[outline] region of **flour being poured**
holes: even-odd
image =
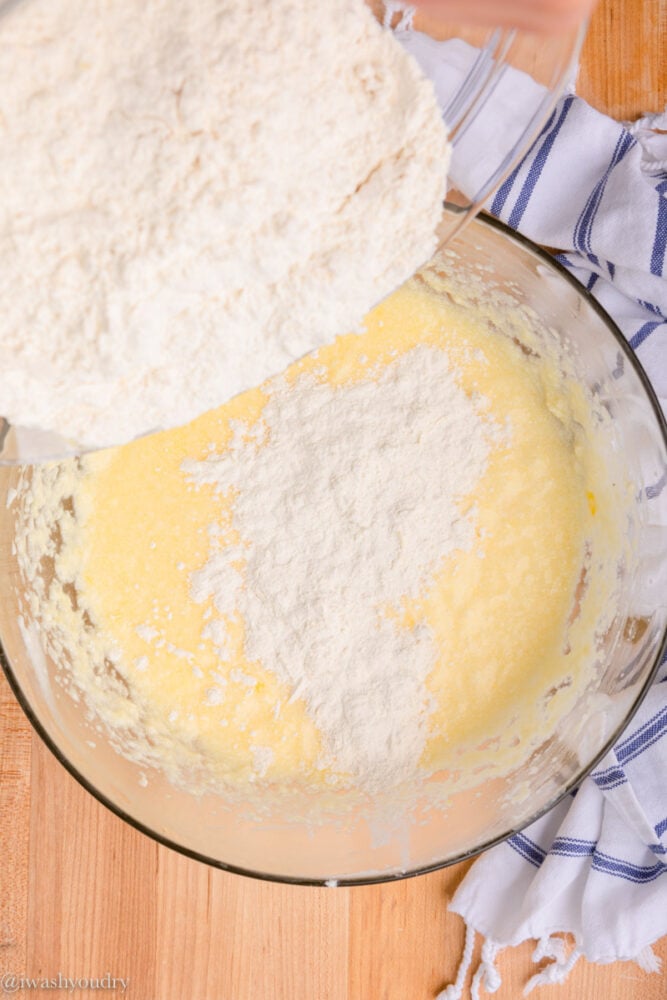
[[[324,740],[327,757],[321,764],[350,773],[364,788],[377,789],[414,776],[426,742],[429,711],[426,680],[436,665],[438,649],[424,621],[406,628],[404,602],[422,597],[449,555],[470,548],[475,537],[474,518],[462,515],[461,500],[474,492],[486,467],[490,428],[459,384],[444,351],[422,345],[388,367],[378,378],[339,388],[317,383],[312,376],[302,375],[295,390],[286,384],[275,390],[263,412],[261,424],[251,430],[241,422],[229,449],[202,462],[185,462],[184,469],[195,485],[214,484],[220,493],[234,496],[232,525],[239,535],[238,544],[220,543],[220,525],[210,525],[211,554],[205,566],[191,577],[191,596],[200,603],[212,598],[218,615],[219,657],[225,661],[227,622],[240,615],[245,624],[245,654],[277,675],[306,705]]]
[[[382,30],[361,0],[293,4],[292,0],[206,0],[193,4],[156,0],[89,0],[84,4],[50,0],[21,4],[0,20],[0,264],[1,412],[14,424],[52,429],[87,446],[121,442],[154,428],[177,425],[281,370],[294,359],[358,325],[370,307],[408,277],[432,253],[445,183],[449,147],[432,87],[390,33]]]

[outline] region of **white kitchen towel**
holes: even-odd
[[[633,959],[649,972],[660,967],[649,945],[667,932],[667,664],[663,661],[660,675],[623,737],[579,789],[529,828],[485,853],[472,866],[449,907],[464,918],[469,932],[457,981],[440,993],[441,1000],[459,1000],[471,960],[476,931],[485,936],[482,960],[472,981],[473,1000],[482,988],[493,993],[501,983],[493,961],[500,948],[537,938],[535,961],[552,960],[526,984],[526,993],[542,983],[562,981],[581,954],[596,962]],[[539,244],[560,249],[559,259],[613,317],[644,366],[664,409],[667,402],[667,152],[654,131],[661,119],[647,118],[628,128],[599,113],[571,93],[560,101],[530,152],[499,189],[489,206],[491,212]],[[413,31],[408,13],[396,35],[421,64],[440,92],[451,93],[449,49],[456,61],[462,57],[461,42],[438,43]],[[534,100],[535,85],[522,74],[510,71],[512,92],[523,87],[529,101]],[[664,500],[667,478],[666,474],[647,491]],[[576,945],[570,950],[556,933],[573,933]],[[456,182],[465,189],[465,164]],[[467,194],[474,195],[475,177]]]

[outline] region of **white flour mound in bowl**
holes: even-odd
[[[17,425],[50,429],[89,447],[118,443],[155,428],[177,425],[277,372],[299,356],[356,327],[370,307],[408,277],[432,253],[444,190],[449,148],[432,87],[390,34],[381,29],[361,0],[330,0],[324,4],[291,0],[202,0],[196,3],[137,0],[31,0],[0,19],[0,308],[0,413]]]

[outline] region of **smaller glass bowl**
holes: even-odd
[[[386,19],[383,0],[371,0],[370,5],[379,19],[392,21],[398,39],[421,65],[425,73],[433,80],[453,144],[448,200],[458,205],[458,212],[449,214],[440,234],[443,245],[475,216],[502,182],[526,154],[551,114],[576,65],[585,33],[585,25],[546,37],[521,31],[498,28],[478,29],[441,19],[435,21],[417,13],[411,29],[412,14],[401,11]],[[15,426],[0,418],[0,465],[41,462],[87,451],[58,433],[28,426]],[[25,0],[0,0],[0,43],[5,15],[20,18]],[[387,4],[390,13],[401,4]],[[49,0],[29,0],[34,6]]]
[[[618,524],[632,546],[634,569],[620,573],[620,597],[614,608],[614,620],[602,639],[598,662],[580,699],[522,765],[502,778],[487,778],[476,769],[464,790],[452,793],[445,807],[425,807],[417,820],[403,814],[385,833],[384,804],[375,815],[349,813],[324,826],[294,821],[293,811],[274,812],[261,822],[249,817],[245,803],[227,802],[219,794],[190,794],[169,784],[163,775],[125,759],[97,731],[83,700],[74,701],[57,682],[59,666],[45,654],[40,629],[30,612],[31,581],[23,580],[16,561],[14,514],[6,506],[20,474],[18,469],[0,469],[0,588],[0,634],[5,672],[31,723],[57,757],[85,788],[130,824],[172,848],[217,867],[261,878],[307,884],[357,884],[382,881],[424,872],[465,859],[523,828],[576,786],[618,738],[652,681],[667,641],[667,606],[664,601],[667,560],[667,426],[648,380],[618,329],[585,289],[545,253],[495,221],[480,216],[433,263],[453,270],[483,297],[490,286],[508,295],[533,318],[534,333],[561,350],[573,367],[578,381],[610,417],[604,424],[610,450],[623,465],[623,477],[630,485],[630,518],[625,504]]]

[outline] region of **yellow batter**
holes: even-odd
[[[497,437],[475,495],[462,500],[462,515],[474,508],[476,543],[451,557],[434,579],[423,600],[405,602],[405,625],[424,619],[438,638],[439,662],[426,683],[433,698],[421,768],[435,780],[471,775],[479,764],[498,775],[523,759],[575,702],[590,675],[601,611],[609,597],[609,584],[595,572],[591,555],[609,542],[612,519],[599,478],[590,408],[582,391],[563,377],[553,359],[539,357],[515,316],[511,337],[497,333],[497,305],[472,310],[453,295],[435,294],[440,278],[426,272],[384,301],[368,316],[365,332],[344,337],[292,367],[290,380],[309,370],[335,386],[373,377],[373,372],[424,343],[445,351],[462,387],[509,433]],[[216,522],[232,541],[231,504],[206,485],[195,490],[182,468],[185,459],[202,460],[231,441],[233,421],[257,422],[270,392],[270,384],[237,398],[186,426],[34,475],[29,502],[23,500],[26,532],[50,531],[55,579],[32,610],[38,616],[48,605],[54,649],[66,652],[72,681],[135,757],[161,765],[178,781],[207,774],[205,783],[346,787],[350,777],[322,765],[322,739],[303,701],[264,667],[243,657],[243,622],[229,622],[232,661],[222,664],[206,627],[214,615],[210,601],[197,605],[190,596],[190,575],[204,565],[210,552],[209,526]],[[53,548],[53,518],[60,523],[58,542]],[[58,505],[44,501],[50,490]]]

